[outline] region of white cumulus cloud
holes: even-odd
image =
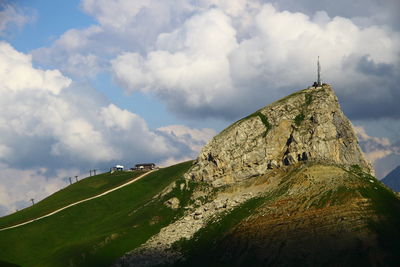
[[[377,137],[368,135],[363,126],[355,126],[354,128],[359,140],[361,149],[363,150],[367,159],[372,162],[375,168],[377,177],[381,178],[395,167],[400,164],[400,148],[399,144],[393,144],[388,138],[382,137]],[[397,163],[393,166],[392,160],[386,162],[384,159],[390,158],[388,157],[397,158]]]
[[[228,56],[237,46],[234,30],[231,25],[230,18],[220,11],[214,10],[191,18],[179,29],[171,33],[160,35],[156,46],[167,50],[156,50],[149,53],[145,59],[139,53],[128,53],[122,54],[112,61],[115,78],[131,91],[138,90],[145,91],[152,91],[161,96],[175,106],[182,106],[195,108],[210,104],[213,100],[228,94],[233,94],[230,75],[230,68]]]
[[[28,88],[31,90],[41,90],[48,91],[54,94],[59,94],[62,88],[69,86],[71,82],[70,78],[65,77],[57,70],[48,70],[44,71],[39,69],[33,69],[31,61],[32,61],[31,56],[18,52],[6,42],[0,42],[0,55],[2,59],[0,63],[0,78],[2,82],[0,90],[3,92],[8,91],[8,92],[13,91],[15,92],[24,90]]]

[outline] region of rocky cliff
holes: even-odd
[[[233,124],[211,140],[202,150],[195,164],[187,174],[185,178],[197,181],[205,181],[217,187],[242,181],[266,173],[270,170],[281,168],[301,162],[309,161],[331,163],[346,166],[358,165],[366,172],[372,174],[373,170],[370,165],[365,159],[359,147],[357,138],[349,121],[342,112],[335,94],[331,86],[326,84],[318,88],[313,87],[297,92],[267,106]]]

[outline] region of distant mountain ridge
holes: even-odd
[[[382,182],[393,190],[397,192],[400,192],[400,165],[399,165],[382,179],[381,182]]]

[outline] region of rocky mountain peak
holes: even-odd
[[[202,150],[199,156],[185,178],[209,183],[216,187],[232,184],[257,176],[261,175],[278,168],[283,169],[291,165],[312,161],[340,165],[346,167],[357,165],[367,173],[374,174],[371,166],[365,159],[359,147],[357,138],[350,122],[342,112],[337,97],[330,85],[325,84],[319,87],[310,87],[292,94],[269,105],[234,123],[212,139]]]

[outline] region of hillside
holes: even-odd
[[[182,213],[182,209],[173,210],[165,206],[163,202],[169,199],[174,192],[170,192],[161,197],[153,198],[170,184],[183,179],[182,175],[192,164],[187,162],[159,170],[128,186],[97,199],[72,207],[59,213],[39,221],[13,229],[0,232],[0,261],[13,263],[23,266],[108,266],[117,258],[125,252],[135,248],[157,232],[164,226],[169,224],[175,217]],[[46,203],[55,202],[59,198],[60,192],[46,199]],[[115,178],[114,174],[103,174],[99,179],[110,180]],[[82,191],[85,184],[76,184],[74,190]],[[47,207],[38,202],[37,206],[42,207],[41,212]],[[0,223],[0,229],[9,224],[9,220],[7,223]],[[184,199],[186,195],[182,193],[180,198]],[[72,188],[70,193],[66,195],[72,195]],[[20,215],[18,211],[14,216]],[[131,172],[128,177],[133,177]]]
[[[397,192],[400,192],[400,166],[397,166],[397,167],[384,177],[381,181],[386,185],[393,190]]]
[[[393,193],[385,188],[379,181],[355,167],[349,171],[335,165],[305,164],[293,168],[286,174],[274,177],[266,191],[233,211],[225,217],[211,221],[189,241],[182,242],[177,246],[188,256],[182,266],[209,266],[215,264],[222,266],[295,266],[303,265],[322,266],[348,266],[352,265],[377,266],[396,266],[400,259],[398,252],[400,248],[400,231],[397,226],[400,222],[400,203]]]
[[[34,205],[4,217],[0,217],[0,229],[9,226],[30,220],[44,215],[75,202],[97,195],[122,184],[144,173],[140,171],[135,172],[116,172],[112,174],[108,173],[98,175],[89,177],[74,183],[55,193],[39,202]]]

